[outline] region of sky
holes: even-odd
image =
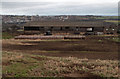
[[[2,0],[2,2],[0,4],[2,5],[0,10],[0,14],[13,15],[102,15],[109,16],[107,15],[116,16],[118,15],[118,4],[119,0]]]

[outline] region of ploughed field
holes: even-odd
[[[117,42],[115,42],[103,39],[91,38],[86,38],[88,39],[72,40],[13,40],[15,39],[9,40],[11,39],[7,40],[3,40],[3,51],[9,51],[14,52],[27,53],[40,55],[60,57],[71,57],[69,56],[74,57],[82,58],[95,59],[117,59],[118,57],[118,47],[119,43]]]

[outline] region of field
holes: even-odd
[[[117,77],[119,76],[118,71],[118,51],[119,41],[112,40],[99,37],[87,37],[87,39],[73,40],[23,40],[7,39],[3,39],[3,44],[2,42],[3,48],[3,76],[6,77],[47,77],[51,76],[56,77]]]
[[[2,35],[2,39],[7,39],[14,38],[14,35],[11,34],[6,32],[3,32]]]
[[[105,22],[109,22],[117,24],[116,25],[120,23],[120,21],[116,20],[105,20]]]

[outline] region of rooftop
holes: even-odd
[[[51,27],[60,27],[58,26],[63,27],[68,27],[66,26],[73,27],[102,27],[106,26],[113,25],[113,23],[110,23],[102,21],[79,21],[75,22],[71,21],[73,22],[69,21],[37,21],[33,22],[29,22],[24,25],[24,26],[28,26],[35,27],[33,26],[38,26],[42,27],[40,26],[46,27],[44,26]]]

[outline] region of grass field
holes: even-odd
[[[114,19],[118,19],[118,16],[104,16],[100,17],[95,17],[96,19],[100,19],[104,20],[105,19],[109,20]]]
[[[86,58],[82,59],[74,57],[57,57],[45,56],[37,55],[25,54],[9,52],[3,52],[3,76],[12,77],[52,77],[50,76],[57,77],[90,77],[118,77],[118,61],[116,60],[98,60],[100,59],[94,60],[90,60]]]
[[[93,36],[85,39],[75,40],[22,40],[8,39],[4,39],[2,40],[3,50],[2,56],[3,62],[2,61],[3,67],[3,77],[99,77],[97,78],[104,77],[117,77],[119,76],[118,71],[119,68],[118,67],[119,63],[118,58],[118,48],[119,44],[117,41],[109,39],[104,38],[104,36]],[[114,39],[118,39],[117,37]]]
[[[118,24],[120,23],[120,21],[116,20],[105,20],[105,22],[109,22],[113,23]]]
[[[9,33],[5,32],[3,32],[2,35],[2,39],[10,39],[15,37]]]

